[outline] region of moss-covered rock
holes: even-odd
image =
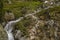
[[[13,13],[5,13],[4,17],[6,21],[13,20],[15,18]]]
[[[0,40],[7,40],[7,35],[3,28],[1,24],[0,25]]]

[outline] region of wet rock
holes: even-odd
[[[16,30],[15,36],[15,40],[25,40],[26,38],[27,37],[23,36],[23,34],[20,30]]]
[[[20,30],[16,30],[16,34],[15,37],[16,39],[20,38],[22,34]]]

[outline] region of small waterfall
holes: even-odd
[[[25,15],[24,17],[20,17],[19,19],[12,21],[8,22],[5,27],[6,28],[4,28],[8,35],[8,40],[14,40],[13,33],[12,35],[13,25],[21,20],[25,17],[30,16],[33,16],[35,18],[33,15],[39,12],[39,10],[35,11],[37,12],[34,11],[34,13]]]
[[[12,35],[13,25],[21,20],[25,17],[30,16],[32,15],[32,17],[38,21],[36,25],[34,26],[37,27],[39,23],[39,21],[34,15],[35,14],[41,12],[39,11],[43,11],[39,9],[37,11],[33,11],[35,12],[33,13],[28,14],[23,17],[20,17],[19,19],[12,21],[8,22],[5,27],[6,28],[4,28],[7,33],[8,37],[8,40],[14,40],[13,33]],[[50,6],[46,8],[43,8],[45,9],[54,8]],[[33,27],[32,29],[34,29]]]
[[[20,17],[20,18],[14,21],[11,21],[6,24],[5,28],[4,28],[8,35],[8,40],[14,40],[13,33],[12,35],[13,25],[18,22],[22,19],[24,18],[22,17]]]
[[[12,21],[8,22],[5,27],[6,28],[4,28],[8,35],[8,40],[14,40],[13,33],[12,35],[13,25],[21,20],[25,17],[29,16],[33,15],[32,16],[40,11],[38,9],[35,13],[35,10],[34,13],[25,15],[24,17],[20,17],[19,19]]]

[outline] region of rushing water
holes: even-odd
[[[12,21],[8,22],[5,27],[6,28],[4,28],[7,33],[8,37],[8,40],[14,40],[13,33],[12,35],[13,25],[23,19],[24,17],[31,16],[35,19],[37,20],[37,24],[34,26],[37,27],[38,26],[39,20],[37,19],[38,18],[33,15],[41,11],[39,8],[36,12],[35,10],[34,13],[28,14],[23,17],[20,17],[19,19]],[[47,9],[51,7],[52,8],[51,6],[48,7],[43,9]],[[33,27],[32,29],[34,29]]]
[[[20,17],[19,19],[12,21],[8,22],[5,27],[6,28],[4,28],[8,35],[8,40],[14,40],[13,33],[12,35],[13,25],[23,19],[24,17]],[[25,15],[25,17],[30,16],[31,16],[31,15],[35,18],[33,15],[34,14],[39,12],[39,10],[37,10],[37,11],[31,14],[29,14]]]
[[[24,18],[22,17],[18,19],[17,20],[8,22],[5,27],[5,31],[7,32],[8,36],[8,40],[14,40],[13,33],[12,35],[13,25],[18,22],[22,19]]]

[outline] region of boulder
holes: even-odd
[[[12,12],[8,13],[6,12],[4,17],[6,21],[13,20],[15,18],[13,13]]]

